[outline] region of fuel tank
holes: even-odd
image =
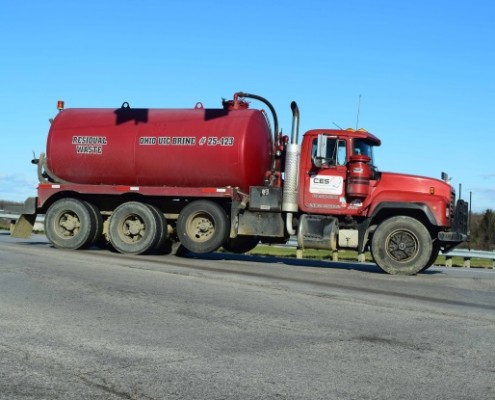
[[[233,109],[205,109],[200,102],[192,109],[132,109],[125,103],[119,109],[64,109],[53,120],[47,139],[47,165],[52,174],[60,180],[81,184],[192,187],[217,187],[232,186],[248,192],[249,186],[262,185],[267,171],[271,168],[273,141],[265,112],[258,110],[245,108]]]

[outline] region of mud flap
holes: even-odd
[[[32,232],[33,228],[37,215],[38,214],[22,214],[18,219],[13,228],[11,232],[11,236],[18,238],[27,239],[31,237]]]
[[[36,207],[37,200],[36,197],[29,197],[25,202],[23,208],[22,213],[15,224],[11,230],[11,236],[24,239],[30,238],[34,225],[37,216]]]

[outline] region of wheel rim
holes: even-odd
[[[130,215],[124,219],[123,219],[118,232],[120,237],[125,243],[129,244],[133,244],[138,242],[145,237],[146,229],[144,221],[139,216],[135,215]]]
[[[390,257],[396,261],[401,262],[405,262],[409,261],[415,257],[418,253],[419,249],[419,242],[416,236],[409,231],[398,230],[391,233],[388,237],[386,243],[386,247],[387,253]]]
[[[74,212],[68,210],[63,212],[62,212],[55,222],[55,230],[58,236],[65,239],[69,239],[75,237],[79,233],[81,222],[77,214]]]
[[[191,215],[188,220],[186,226],[186,232],[189,237],[197,242],[205,242],[209,240],[214,236],[215,232],[215,226],[214,222],[209,214],[202,212],[198,212]]]

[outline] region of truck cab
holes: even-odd
[[[374,163],[373,148],[380,145],[380,140],[371,134],[363,130],[333,130],[316,129],[307,132],[304,136],[301,154],[300,180],[303,189],[299,193],[299,207],[303,212],[359,215],[362,209],[364,200],[376,185],[379,174]]]
[[[300,211],[310,216],[302,215],[299,227],[298,240],[300,247],[319,247],[318,242],[324,243],[321,248],[335,242],[335,249],[345,247],[356,248],[360,254],[369,249],[378,265],[388,273],[412,274],[428,268],[435,260],[440,250],[447,250],[467,239],[467,204],[461,200],[455,206],[455,191],[446,180],[396,173],[380,172],[375,164],[373,148],[382,144],[377,137],[363,129],[355,130],[316,129],[306,132],[302,142],[299,176],[300,188],[298,198]],[[313,228],[317,226],[318,234]]]

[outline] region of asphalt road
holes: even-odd
[[[201,258],[166,256],[125,256],[105,250],[64,251],[51,248],[42,235],[29,240],[12,239],[6,232],[0,232],[0,399],[357,399],[495,399],[495,271],[436,268],[414,277],[385,276],[374,264],[321,262],[215,254]]]

